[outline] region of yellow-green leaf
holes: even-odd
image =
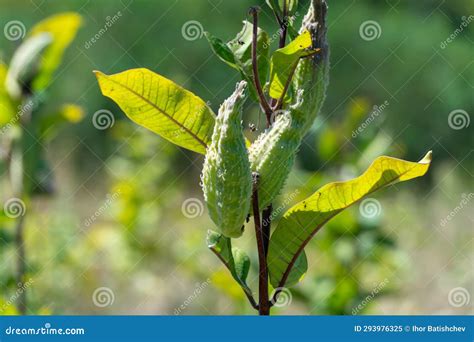
[[[286,282],[291,268],[310,240],[326,222],[351,205],[368,195],[386,186],[399,182],[408,180],[422,176],[427,172],[431,162],[431,150],[419,163],[411,162],[384,156],[377,158],[367,170],[360,176],[352,180],[327,184],[317,191],[313,195],[294,206],[285,213],[271,237],[268,260],[271,283],[274,287],[283,286]]]
[[[108,76],[100,72],[95,72],[103,95],[113,99],[131,120],[170,141],[177,145],[205,155],[207,147],[211,140],[215,119],[215,115],[209,107],[202,99],[171,81],[147,69],[141,68],[128,70],[120,73]]]
[[[29,35],[31,37],[44,33],[49,33],[52,37],[52,43],[45,51],[41,63],[38,76],[35,79],[33,83],[33,89],[37,91],[46,88],[49,84],[54,72],[61,62],[64,52],[74,38],[81,24],[82,19],[79,14],[72,12],[66,12],[51,16],[40,22],[33,27]]]
[[[283,48],[277,50],[273,53],[270,64],[270,88],[269,93],[272,98],[279,99],[283,93],[285,88],[290,80],[293,73],[298,63],[299,59],[314,52],[306,50],[312,45],[311,35],[309,31],[306,30],[293,40],[293,41]]]
[[[5,85],[7,73],[7,69],[6,65],[0,62],[0,127],[4,126],[13,119],[16,114],[15,108],[13,102],[8,93]]]

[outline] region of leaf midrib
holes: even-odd
[[[149,104],[173,122],[178,126],[183,129],[187,132],[199,143],[205,148],[209,147],[206,143],[198,137],[198,136],[185,126],[175,119],[170,115],[160,108],[155,104],[134,90],[123,84],[115,80],[114,80],[107,75],[103,74],[105,78],[114,83],[129,91],[141,99],[145,102]]]

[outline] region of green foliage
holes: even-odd
[[[1,313],[12,314],[25,314],[27,309],[25,293],[29,284],[25,285],[28,274],[35,267],[33,262],[27,262],[20,251],[26,249],[23,230],[24,216],[32,211],[31,199],[39,194],[49,194],[54,191],[53,180],[53,170],[46,157],[45,146],[65,122],[79,123],[84,115],[82,109],[76,105],[65,105],[55,114],[43,115],[37,112],[42,106],[47,98],[46,92],[53,78],[54,72],[61,62],[64,52],[75,36],[82,18],[76,13],[65,13],[50,17],[36,25],[13,53],[9,66],[0,63],[0,145],[2,152],[0,159],[10,171],[6,195],[18,202],[21,207],[21,215],[6,220],[5,226],[11,225],[11,232],[3,231],[4,217],[0,217],[0,238],[5,246],[0,249],[0,258],[4,258],[3,251],[16,247],[18,270],[14,277],[12,271],[8,269],[7,276],[14,280],[12,288],[17,287],[15,296],[17,309],[0,297]],[[15,235],[14,239],[8,237]]]
[[[245,20],[242,30],[238,33],[236,37],[229,42],[225,43],[208,32],[204,33],[214,53],[224,62],[235,69],[238,70],[243,80],[247,81],[253,99],[257,101],[257,92],[253,81],[252,70],[251,50],[252,38],[253,24]],[[266,80],[268,75],[269,61],[269,38],[266,32],[258,27],[257,36],[257,45],[258,71],[260,80]]]
[[[244,291],[249,297],[252,297],[252,292],[246,282],[250,267],[250,260],[245,252],[237,248],[232,248],[231,239],[224,236],[216,232],[209,230],[207,237],[207,244],[209,249],[220,259],[230,272],[233,278],[237,281]]]
[[[279,14],[283,14],[284,9],[285,10],[287,14],[291,15],[297,9],[298,5],[298,0],[266,0],[266,2],[270,8],[271,8]]]
[[[0,62],[0,127],[2,127],[9,122],[15,115],[15,109],[14,104],[7,90],[5,85],[7,74],[7,69],[6,65]]]
[[[33,83],[33,90],[38,91],[45,89],[50,83],[55,71],[60,64],[65,51],[75,37],[82,21],[81,15],[73,12],[67,12],[54,15],[40,22],[33,27],[29,35],[29,36],[34,37],[46,33],[51,36],[52,42],[46,49],[43,57],[38,68],[38,73]]]
[[[274,52],[271,58],[270,85],[269,95],[273,98],[278,99],[283,95],[288,88],[295,70],[300,59],[314,53],[315,52],[306,50],[311,46],[311,35],[309,31],[305,31],[286,46]]]
[[[158,134],[177,145],[199,153],[204,154],[211,140],[212,131],[214,126],[215,116],[207,104],[200,98],[167,79],[146,69],[140,68],[109,76],[97,71],[96,75],[103,94],[117,102],[122,109],[132,121]]]
[[[368,195],[386,186],[422,176],[427,172],[431,161],[431,151],[420,162],[414,163],[388,157],[380,157],[376,159],[366,172],[359,177],[350,181],[331,183],[324,186],[307,199],[299,203],[287,211],[272,235],[268,259],[272,286],[278,287],[285,283],[291,266],[312,237],[316,234],[321,227],[336,215],[351,205]]]
[[[48,33],[44,32],[25,40],[15,52],[11,60],[6,81],[6,86],[13,99],[20,99],[23,94],[30,91],[31,83],[38,75],[38,69],[43,57],[43,52],[52,42],[52,36]]]

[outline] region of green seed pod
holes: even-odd
[[[258,172],[259,176],[258,190],[259,206],[260,210],[266,208],[281,191],[294,163],[295,156],[301,141],[301,127],[298,122],[292,120],[293,107],[292,109],[278,112],[272,126],[266,132],[262,133],[249,149],[249,158],[252,171]]]
[[[236,238],[242,235],[244,222],[249,211],[252,191],[252,181],[248,153],[241,123],[242,111],[242,105],[245,99],[244,94],[247,83],[243,81],[237,84],[235,92],[221,105],[216,121],[211,143],[207,150],[202,175],[202,183],[205,201],[211,218],[221,233],[229,238]]]
[[[311,49],[321,49],[321,52],[311,57],[305,58],[300,61],[294,74],[293,83],[294,88],[300,97],[298,110],[294,115],[293,119],[301,123],[303,136],[308,132],[321,109],[325,100],[327,87],[329,83],[329,48],[327,40],[327,27],[326,23],[327,5],[326,0],[312,0],[311,5],[304,19],[300,32],[307,30],[311,33],[312,39],[312,44]]]

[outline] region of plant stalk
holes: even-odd
[[[280,27],[280,35],[279,48],[283,48],[286,44],[287,28],[288,22],[287,3],[285,0],[283,3],[283,20],[279,21]]]
[[[252,68],[254,84],[258,95],[260,104],[266,116],[268,126],[270,125],[271,117],[273,112],[270,106],[267,101],[262,88],[259,76],[258,67],[257,47],[258,29],[258,15],[259,7],[251,7],[249,11],[253,18],[253,26],[252,47],[251,51],[252,61]]]
[[[272,204],[270,204],[262,213],[262,225],[263,239],[264,245],[265,257],[267,257],[270,239],[271,223],[272,208]],[[268,269],[268,264],[267,267]]]
[[[258,201],[258,182],[259,174],[254,172],[253,175],[253,189],[252,200],[254,220],[257,244],[259,264],[259,315],[270,315],[270,304],[268,292],[268,273],[267,264],[264,241],[264,236],[261,223],[260,216],[259,206]]]
[[[27,311],[27,297],[24,285],[25,281],[26,267],[26,257],[24,235],[24,217],[22,214],[17,220],[15,230],[15,242],[17,254],[17,269],[16,278],[18,298],[17,299],[17,309],[20,315],[26,315]]]
[[[10,165],[10,178],[13,190],[14,196],[26,202],[25,175],[24,155],[25,147],[25,129],[30,123],[32,111],[31,99],[29,96],[25,96],[22,107],[21,123],[23,128],[19,137],[13,141],[12,150],[12,156],[9,161]],[[25,277],[27,270],[25,240],[24,235],[25,225],[26,208],[23,208],[23,212],[17,219],[14,230],[15,234],[15,247],[17,253],[16,272],[16,280],[18,297],[17,300],[17,309],[20,315],[27,315],[27,294],[25,288]]]

